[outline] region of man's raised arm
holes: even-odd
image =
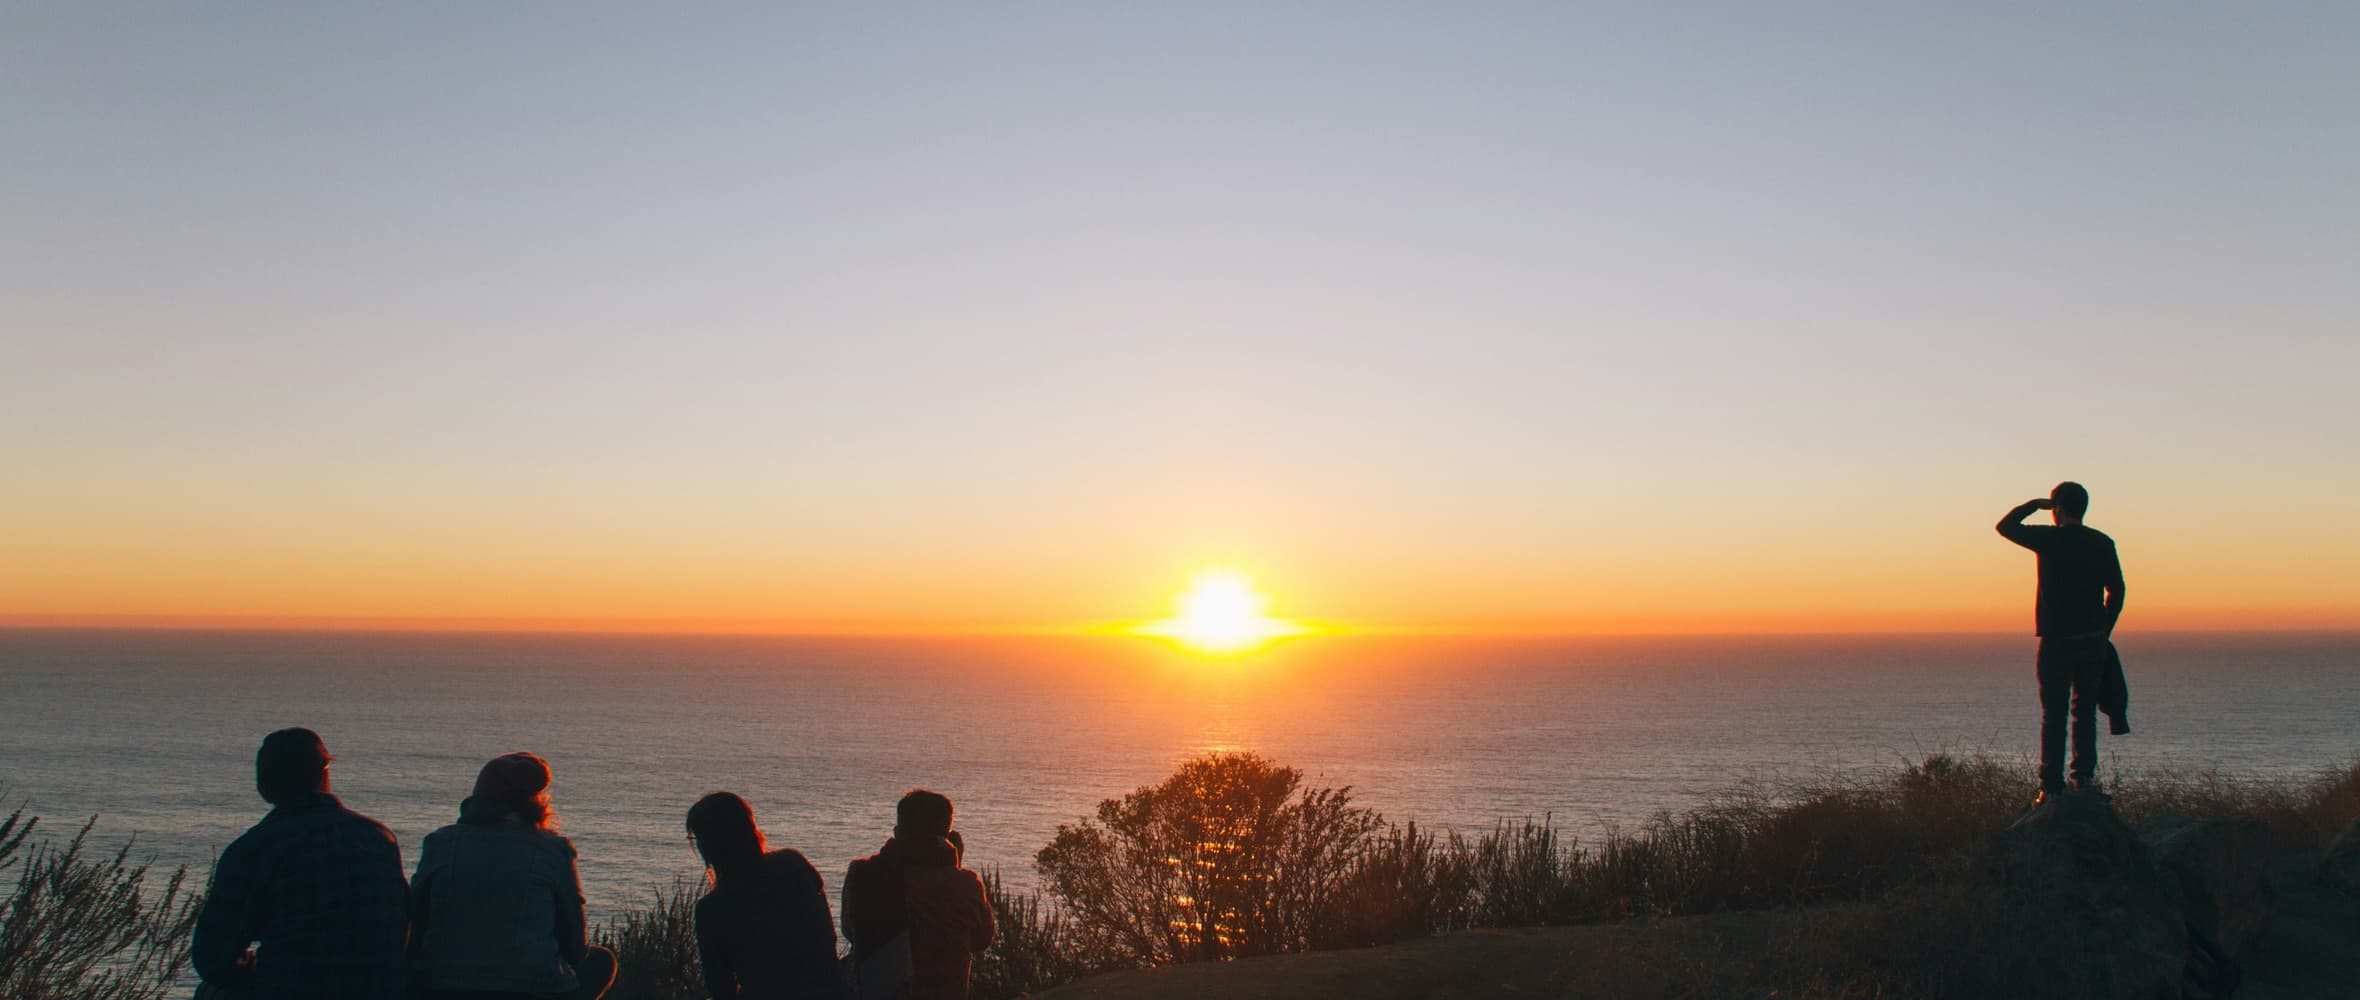
[[[2052,502],[2046,498],[2037,498],[2025,502],[2010,510],[1996,525],[1997,532],[2012,542],[2027,548],[2034,547],[2033,539],[2037,534],[2036,529],[2021,522],[2034,512],[2051,508]]]

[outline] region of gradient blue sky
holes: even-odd
[[[0,613],[1059,623],[1149,614],[1194,566],[1245,566],[1295,614],[1365,622],[1584,627],[2025,627],[2031,562],[1987,530],[2000,511],[2068,476],[2090,484],[2152,624],[2360,625],[2360,322],[2360,8],[2349,5],[1174,5],[1161,11],[1020,5],[859,9],[57,4],[0,11]]]

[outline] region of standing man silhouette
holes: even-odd
[[[2096,792],[2097,737],[2095,715],[2102,703],[2114,719],[2114,733],[2128,733],[2123,711],[2127,702],[2119,658],[2109,638],[2124,604],[2124,580],[2113,539],[2083,523],[2090,498],[2087,489],[2076,482],[2059,483],[2048,498],[2030,500],[2012,509],[1996,526],[2001,536],[2038,554],[2036,633],[2040,638],[2037,669],[2042,717],[2039,804],[2066,790],[2065,742],[2070,709],[2072,748],[2069,770],[2072,790]],[[2053,514],[2053,527],[2021,523],[2035,511],[2046,509]]]

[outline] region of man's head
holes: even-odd
[[[951,800],[939,793],[921,789],[912,789],[897,802],[895,836],[922,840],[942,837],[950,832],[953,821],[953,806]]]
[[[289,728],[270,733],[263,741],[256,757],[256,788],[261,797],[274,805],[301,794],[326,791],[329,787],[328,766],[333,759],[318,734],[306,728]]]
[[[2051,496],[2053,519],[2060,525],[2079,524],[2086,513],[2089,502],[2088,490],[2078,482],[2066,481],[2058,484],[2053,490]]]

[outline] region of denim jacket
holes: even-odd
[[[586,923],[574,848],[564,836],[513,821],[448,825],[426,837],[411,888],[413,982],[428,989],[476,990],[547,994],[571,991],[578,985],[574,966],[586,953]]]

